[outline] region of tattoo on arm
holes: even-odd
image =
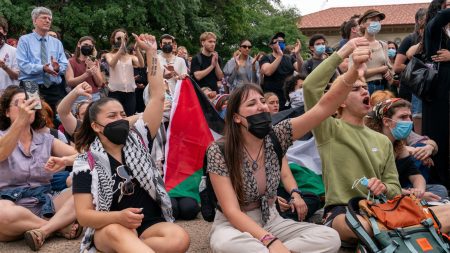
[[[156,76],[157,68],[158,66],[157,61],[157,57],[152,57],[152,63],[150,69],[150,75],[152,76]]]

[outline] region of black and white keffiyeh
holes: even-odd
[[[133,176],[139,183],[144,190],[160,205],[164,217],[169,223],[174,221],[172,213],[171,201],[165,188],[163,180],[151,157],[144,140],[140,134],[136,130],[131,130],[129,134],[125,145],[123,149],[125,162],[127,166],[131,169]],[[89,152],[81,154],[76,158],[73,168],[73,173],[76,174],[82,171],[89,171],[92,177],[91,192],[93,196],[93,203],[97,211],[109,211],[112,203],[114,182],[108,157],[98,137],[97,137],[90,146]],[[80,252],[97,252],[93,245],[93,237],[96,230],[88,227],[81,243]],[[95,163],[92,169],[89,163],[90,155],[93,159]]]

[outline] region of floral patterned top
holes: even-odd
[[[262,217],[264,224],[268,219],[270,214],[269,211],[269,199],[275,198],[280,181],[280,172],[281,170],[278,158],[273,145],[270,135],[267,135],[264,139],[264,154],[265,174],[265,189],[263,190],[257,188],[262,184],[258,184],[255,176],[255,172],[251,166],[251,162],[245,154],[242,166],[243,179],[244,199],[244,206],[258,201],[262,212]],[[217,143],[213,142],[209,147],[207,151],[207,171],[222,176],[229,176],[224,157]],[[290,118],[279,123],[272,128],[279,141],[282,151],[283,156],[285,155],[287,150],[292,144],[292,127]]]

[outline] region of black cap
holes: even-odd
[[[361,24],[367,20],[367,19],[372,18],[377,16],[381,19],[379,20],[384,20],[385,18],[385,14],[376,10],[372,9],[368,9],[360,18],[359,17],[358,24]]]
[[[270,39],[269,44],[270,45],[274,44],[273,43],[273,40],[278,38],[281,37],[284,39],[285,38],[285,34],[282,32],[278,32]]]

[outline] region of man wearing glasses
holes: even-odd
[[[273,36],[269,42],[269,46],[272,50],[272,53],[262,57],[260,61],[261,72],[264,76],[262,87],[264,92],[274,92],[278,96],[280,103],[280,111],[288,108],[286,105],[286,99],[283,94],[283,88],[285,79],[293,75],[294,71],[300,72],[303,60],[300,54],[301,44],[298,39],[294,49],[294,53],[295,57],[285,54],[283,52],[286,46],[285,41],[285,33],[279,32]]]
[[[262,54],[259,54],[254,58],[250,56],[252,45],[249,40],[244,39],[240,41],[239,48],[237,52],[232,59],[229,60],[226,64],[223,71],[226,79],[229,86],[230,92],[239,85],[247,83],[252,83],[259,84],[259,60]]]

